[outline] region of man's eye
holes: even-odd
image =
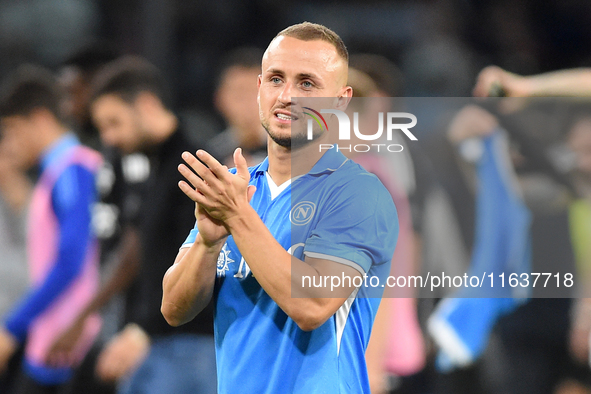
[[[276,84],[280,83],[281,81],[281,79],[277,77],[273,77],[272,79],[271,77],[271,82],[275,83]]]
[[[301,83],[304,88],[309,88],[313,87],[313,84],[309,81],[305,81]]]

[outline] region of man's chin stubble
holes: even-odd
[[[302,134],[295,137],[290,136],[286,137],[279,136],[271,132],[267,126],[263,125],[263,126],[272,140],[278,145],[290,150],[296,150],[301,148],[307,145],[317,138],[318,138],[318,135],[315,135],[313,140],[308,140],[306,135]]]

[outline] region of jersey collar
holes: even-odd
[[[317,162],[309,172],[309,174],[318,175],[327,172],[334,172],[344,164],[348,159],[340,152],[335,149],[329,149]],[[267,157],[258,167],[255,173],[258,175],[263,174],[268,171],[269,163]]]
[[[255,173],[258,175],[263,174],[268,171],[269,164],[268,159],[268,157],[266,157],[258,166]]]
[[[349,160],[340,152],[333,148],[331,148],[323,155],[313,167],[308,174],[317,175],[322,174],[328,172],[334,172]]]

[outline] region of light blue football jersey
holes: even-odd
[[[350,297],[337,312],[320,327],[310,332],[303,331],[297,325],[260,286],[230,235],[217,260],[217,277],[214,294],[215,306],[215,336],[219,394],[256,393],[282,394],[287,393],[325,393],[329,394],[370,393],[365,361],[365,351],[386,279],[390,271],[390,265],[398,234],[398,222],[396,210],[390,194],[377,178],[340,153],[331,149],[325,153],[308,174],[299,178],[272,200],[267,178],[268,160],[250,169],[250,184],[257,188],[250,203],[278,242],[294,256],[303,260],[307,256],[327,259],[351,266],[371,277],[378,277],[381,283],[376,289],[363,286]],[[194,241],[198,231],[194,228],[182,247],[190,246]],[[269,261],[267,269],[272,269],[273,262]]]

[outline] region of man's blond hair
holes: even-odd
[[[348,64],[349,58],[348,52],[344,43],[340,37],[332,30],[322,25],[308,22],[305,22],[290,26],[279,32],[275,38],[282,36],[295,38],[304,41],[322,40],[331,44],[334,46],[339,56]]]

